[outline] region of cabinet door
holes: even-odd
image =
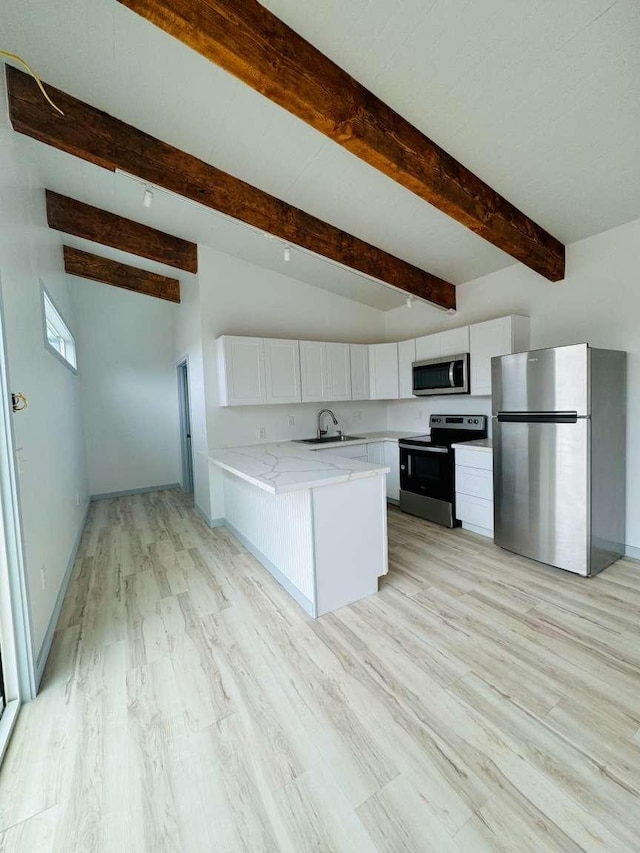
[[[363,400],[370,399],[369,358],[369,346],[360,344],[350,344],[351,391],[351,399],[356,400]]]
[[[304,402],[319,402],[327,400],[327,375],[325,346],[324,342],[308,341],[300,341],[301,395]]]
[[[266,398],[263,339],[259,338],[232,336],[224,336],[218,340],[219,376],[221,405],[247,405],[264,403]]]
[[[264,350],[266,389],[266,403],[292,403],[301,401],[300,364],[299,345],[297,340],[264,339]]]
[[[414,398],[412,390],[413,385],[412,380],[412,364],[416,359],[416,340],[403,341],[398,343],[398,364],[399,386],[399,399],[405,399]]]
[[[398,375],[398,343],[387,343],[370,345],[369,352],[370,382],[370,391],[371,399],[398,399],[399,394]]]
[[[351,400],[351,377],[349,345],[340,343],[325,343],[325,354],[327,369],[327,400],[334,401]]]
[[[372,442],[367,444],[367,461],[371,464],[383,466],[384,464],[384,442]]]
[[[438,334],[429,335],[420,337],[415,340],[416,356],[416,360],[423,360],[440,357],[440,335]]]
[[[440,343],[440,356],[448,356],[467,353],[469,352],[469,326],[465,326],[459,328],[447,330],[439,333]]]
[[[386,466],[390,467],[391,471],[386,475],[387,485],[387,497],[395,500],[399,500],[400,483],[399,456],[399,447],[398,442],[384,441],[384,459]]]
[[[471,395],[491,395],[491,357],[510,354],[512,350],[512,332],[511,317],[505,317],[472,325],[470,331]]]

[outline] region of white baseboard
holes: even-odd
[[[483,536],[487,538],[493,539],[493,532],[492,530],[465,522],[462,522],[462,527],[463,529]]]
[[[209,527],[213,529],[214,528],[220,527],[225,525],[225,518],[212,518],[206,514],[203,509],[194,502],[194,508],[195,510]]]
[[[144,487],[114,492],[94,494],[90,496],[90,501],[98,501],[121,497],[158,491],[181,489],[181,484],[177,483],[171,483],[173,484],[168,484]]]
[[[70,579],[85,526],[89,507],[89,503],[87,503],[77,532],[72,547],[65,572],[41,647],[36,659],[36,682],[35,687],[37,693],[50,651],[59,617]]]
[[[625,556],[630,557],[636,559],[640,559],[640,548],[629,545],[625,545]]]

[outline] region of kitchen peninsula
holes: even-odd
[[[225,524],[231,531],[311,616],[320,616],[376,592],[379,577],[387,572],[387,526],[385,477],[390,468],[328,453],[319,453],[293,441],[211,451],[210,464],[222,470]]]

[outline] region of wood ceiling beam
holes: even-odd
[[[255,0],[118,0],[125,5],[347,149],[463,225],[553,282],[564,278],[565,248],[560,242],[446,152]]]
[[[48,224],[53,229],[159,262],[192,273],[197,273],[197,245],[148,226],[56,193],[46,189],[46,207]]]
[[[176,303],[180,303],[180,284],[178,280],[144,270],[74,248],[63,245],[65,273],[103,283],[146,295],[155,297]]]
[[[112,171],[119,169],[242,221],[263,231],[447,309],[456,308],[455,286],[349,234],[193,156],[159,140],[47,84],[52,100],[65,112],[62,117],[44,102],[35,82],[28,74],[6,65],[10,121],[15,130]]]

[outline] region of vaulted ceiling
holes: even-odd
[[[634,0],[581,0],[580,4],[545,0],[432,0],[326,0],[315,4],[284,0],[267,0],[264,5],[562,242],[570,243],[640,216],[640,179],[637,161],[640,132],[640,5]],[[0,21],[0,46],[26,56],[46,81],[354,235],[447,280],[460,283],[514,263],[513,259],[113,0],[7,0]],[[155,201],[150,211],[142,207],[142,188],[137,183],[25,138],[45,185],[57,191],[387,310],[403,302],[404,296],[314,257],[294,252],[290,265],[284,263],[280,243],[169,195]]]

